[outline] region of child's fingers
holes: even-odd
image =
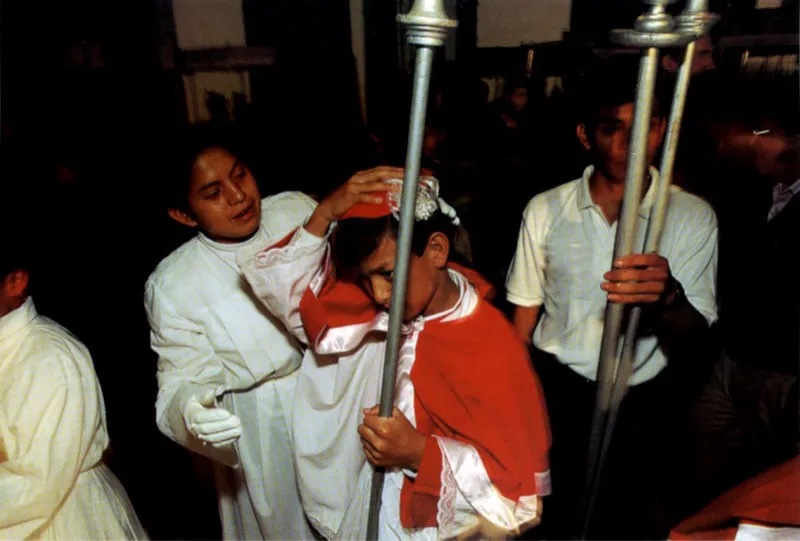
[[[358,432],[362,439],[367,441],[375,448],[380,438],[375,431],[365,424],[361,424],[358,429]]]
[[[379,411],[379,405],[375,405],[371,407],[363,410],[364,415],[378,415]]]

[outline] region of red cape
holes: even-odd
[[[800,527],[800,455],[748,480],[724,494],[699,513],[678,525],[671,533],[670,539],[677,540],[701,539],[706,540],[734,540],[739,523],[743,521],[782,527]]]

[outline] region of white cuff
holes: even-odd
[[[304,247],[316,247],[326,242],[333,228],[333,224],[331,224],[323,237],[319,237],[311,233],[305,228],[306,222],[303,226],[299,227],[289,244],[293,246],[301,248]]]
[[[517,306],[524,307],[535,307],[543,305],[543,299],[541,296],[531,297],[526,297],[507,291],[506,296],[507,300],[511,303]]]

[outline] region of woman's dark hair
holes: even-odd
[[[345,278],[352,278],[358,275],[360,266],[379,246],[384,236],[388,234],[396,239],[398,233],[399,223],[393,215],[380,218],[351,218],[338,222],[332,237],[332,258],[337,270]],[[438,210],[428,220],[415,221],[411,245],[411,252],[419,257],[423,254],[431,235],[438,232],[444,234],[450,242],[450,260],[460,259],[454,248],[454,240],[456,229],[451,219]]]
[[[232,128],[208,123],[203,123],[186,128],[172,137],[172,141],[163,145],[162,150],[166,154],[164,162],[168,164],[166,168],[161,192],[164,198],[163,205],[167,208],[173,208],[188,211],[189,192],[191,180],[192,168],[198,156],[212,148],[219,148],[227,151],[244,161],[248,158],[239,138]]]

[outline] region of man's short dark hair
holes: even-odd
[[[635,102],[639,75],[640,56],[635,54],[617,54],[606,59],[597,61],[590,68],[580,84],[577,94],[579,113],[579,121],[589,126],[596,125],[600,110],[609,107],[616,107]],[[653,103],[653,116],[661,116],[659,90],[657,87]]]

